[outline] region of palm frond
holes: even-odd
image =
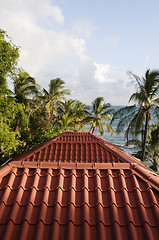
[[[117,125],[116,129],[116,133],[118,133],[118,134],[122,132],[122,130],[123,132],[125,128],[129,123],[130,122],[131,122],[133,118],[136,113],[136,111],[134,111],[132,112],[127,115],[126,115],[120,119]]]
[[[136,105],[131,105],[133,106],[127,106],[123,108],[120,109],[114,113],[111,123],[116,120],[118,120],[122,118],[123,116],[127,116],[126,115],[131,113],[132,112],[136,111],[137,109]]]
[[[139,111],[137,112],[129,123],[125,133],[125,137],[128,143],[130,134],[133,137],[131,138],[137,137],[140,133],[141,135],[141,132],[144,120],[144,114],[145,114],[143,110],[144,109],[139,109]]]
[[[108,132],[112,135],[113,135],[113,131],[114,133],[113,129],[107,122],[103,121],[103,124]]]

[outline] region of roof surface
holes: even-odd
[[[90,133],[75,133],[67,132],[38,146],[7,163],[0,169],[0,239],[39,239],[92,239],[141,239],[159,239],[159,176],[151,171],[141,162],[137,159],[125,153],[120,149],[112,144]]]
[[[105,140],[95,135],[88,132],[66,132],[37,146],[13,159],[12,160],[28,161],[35,162],[54,162],[77,163],[115,163],[119,162],[128,163],[136,163],[145,168],[149,169],[145,164],[136,158],[126,153],[122,150],[116,146]]]

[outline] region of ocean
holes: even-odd
[[[114,134],[112,135],[105,130],[105,132],[103,136],[101,136],[97,128],[94,133],[95,135],[96,133],[96,135],[101,137],[106,140],[114,144],[122,149],[126,152],[130,154],[132,154],[136,152],[138,150],[133,146],[126,146],[125,136],[124,138],[124,136],[125,132],[123,132],[118,135],[115,132],[117,126],[118,120],[115,121],[111,124],[113,125],[111,125],[114,131]],[[113,106],[110,108],[112,108],[116,111],[124,107],[125,106]],[[86,129],[89,130],[90,130],[90,126],[87,126]]]
[[[120,148],[127,153],[131,155],[137,152],[139,149],[132,145],[126,146],[126,142],[124,134],[125,134],[125,131],[124,131],[118,135],[115,132],[117,126],[118,120],[115,121],[111,124],[113,125],[111,125],[114,131],[114,134],[112,135],[105,130],[105,132],[103,136],[101,136],[98,129],[95,130],[94,134],[95,134],[100,137],[112,143]],[[111,108],[112,108],[116,111],[124,107],[125,106],[111,106]],[[145,164],[149,167],[153,164],[149,161],[145,161]],[[90,126],[88,126],[86,128],[88,132],[90,130]],[[154,122],[156,122],[155,117],[154,118]],[[158,162],[158,166],[159,168],[159,164]]]
[[[104,133],[103,138],[107,140],[108,141],[109,141],[122,149],[126,152],[130,154],[136,153],[139,150],[132,145],[126,146],[125,133],[126,132],[123,132],[118,135],[115,132],[117,126],[118,120],[115,121],[111,124],[113,125],[111,125],[114,131],[114,133],[115,134],[111,135],[107,132]],[[126,106],[112,106],[112,108],[116,111],[117,111],[122,108]],[[98,134],[100,134],[99,131]]]

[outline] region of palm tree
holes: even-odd
[[[64,99],[66,100],[62,102],[62,101],[58,103],[58,108],[57,112],[59,116],[60,115],[67,113],[70,115],[73,115],[73,111],[75,104],[75,100],[71,99],[68,100]]]
[[[152,125],[151,128],[151,132],[150,134],[151,138],[147,144],[146,143],[145,158],[144,160],[147,162],[148,165],[151,161],[152,165],[149,167],[151,168],[155,171],[157,171],[159,158],[159,121],[156,125]],[[142,142],[140,140],[134,139],[132,140],[130,140],[129,143],[134,145],[135,146],[139,149],[141,148],[142,150]],[[142,156],[142,151],[140,150],[135,153],[132,155],[140,159]]]
[[[74,114],[74,118],[75,126],[77,130],[86,130],[85,125],[86,125],[85,122],[85,118],[90,115],[90,111],[89,113],[90,107],[85,104],[84,104],[78,100],[76,102],[75,100],[75,105],[73,110]]]
[[[31,77],[28,73],[23,70],[20,69],[18,73],[14,78],[14,93],[15,97],[19,103],[24,103],[26,105],[27,101],[28,103],[28,99],[29,95],[31,97],[37,94],[40,88],[38,84],[37,85],[35,79]]]
[[[154,124],[151,132],[151,139],[148,145],[149,148],[149,150],[150,148],[149,153],[152,153],[152,157],[149,159],[152,163],[152,164],[151,168],[155,171],[157,171],[158,166],[159,152],[159,121],[155,126]]]
[[[63,114],[63,116],[62,114],[60,118],[55,125],[55,128],[58,132],[60,134],[66,131],[76,131],[75,127],[74,122],[73,123],[74,118],[71,114],[71,116],[69,116],[69,113],[67,112]]]
[[[85,125],[84,118],[89,115],[88,108],[89,110],[89,107],[81,102],[77,100],[70,99],[68,100],[63,101],[65,102],[60,102],[57,110],[57,114],[58,116],[57,121],[63,119],[63,125],[64,123],[67,125],[66,123],[70,121],[69,126],[71,126],[72,130],[77,131],[82,130],[80,129],[85,129],[84,126]],[[66,130],[70,130],[71,129],[64,129]],[[64,120],[65,118],[65,122]],[[67,128],[67,126],[65,127]],[[56,123],[55,124],[56,126]]]
[[[144,161],[145,155],[146,144],[149,131],[149,125],[152,118],[151,116],[153,111],[157,113],[158,109],[159,99],[158,97],[159,93],[159,71],[153,71],[147,70],[144,77],[141,78],[135,75],[130,72],[131,75],[135,78],[137,85],[137,91],[130,96],[129,102],[133,101],[137,103],[137,105],[127,106],[123,108],[116,112],[112,120],[119,119],[119,121],[117,127],[117,131],[118,133],[124,130],[125,126],[126,128],[125,136],[128,141],[128,138],[133,136],[137,137],[139,135],[141,136],[142,142],[142,156],[141,160]]]
[[[63,89],[64,87],[65,82],[59,78],[58,78],[50,80],[49,89],[48,91],[44,89],[43,88],[44,96],[44,97],[46,101],[46,106],[48,113],[48,117],[49,121],[51,121],[53,117],[55,111],[57,107],[56,105],[60,100],[65,99],[64,95],[68,95],[70,94],[70,90],[68,89]]]
[[[104,133],[104,128],[105,126],[106,130],[112,134],[113,134],[113,130],[109,123],[105,121],[107,120],[111,120],[111,115],[114,111],[114,110],[109,108],[112,106],[108,103],[101,103],[105,100],[104,99],[103,97],[98,97],[92,102],[93,106],[92,110],[89,116],[86,117],[84,121],[89,124],[91,125],[90,132],[93,133],[94,133],[95,129],[98,128],[100,133],[102,137]]]
[[[75,100],[72,99],[66,100],[66,98],[64,102],[60,102],[58,103],[57,114],[57,118],[55,122],[54,123],[54,127],[58,129],[56,130],[60,133],[67,131],[75,131],[74,114],[74,112]]]

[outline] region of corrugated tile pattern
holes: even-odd
[[[90,133],[80,133],[66,132],[37,146],[13,159],[0,168],[0,239],[5,240],[26,240],[30,239],[45,240],[49,239],[54,240],[63,239],[80,240],[78,239],[92,240],[96,239],[103,240],[120,240],[125,239],[154,240],[159,239],[159,176],[151,171],[139,160],[125,153],[120,149],[112,144]]]
[[[106,149],[98,143],[97,142],[89,143],[79,143],[59,142],[53,142],[51,145],[39,151],[38,151],[28,158],[27,161],[43,161],[60,162],[58,161],[67,162],[112,162],[112,159],[111,152]],[[119,158],[115,156],[113,156],[114,157],[113,161],[116,162],[120,162]]]
[[[75,169],[31,168],[13,167],[9,173],[3,177],[0,183],[0,239],[39,239],[85,239],[89,240],[98,239],[141,239],[159,239],[159,191],[151,187],[151,185],[136,175],[135,170],[130,166],[129,168],[121,169],[107,168],[109,169]]]
[[[40,145],[35,147],[29,151],[24,153],[19,156],[16,160],[24,161],[39,162],[63,162],[96,163],[112,163],[112,162],[116,163],[120,162],[137,163],[144,168],[148,169],[141,161],[127,154],[119,148],[105,140],[98,137],[88,132],[66,132]]]
[[[57,137],[56,136],[56,141],[73,142],[90,142],[97,141],[97,136],[89,133],[90,132],[66,132],[62,134]]]

